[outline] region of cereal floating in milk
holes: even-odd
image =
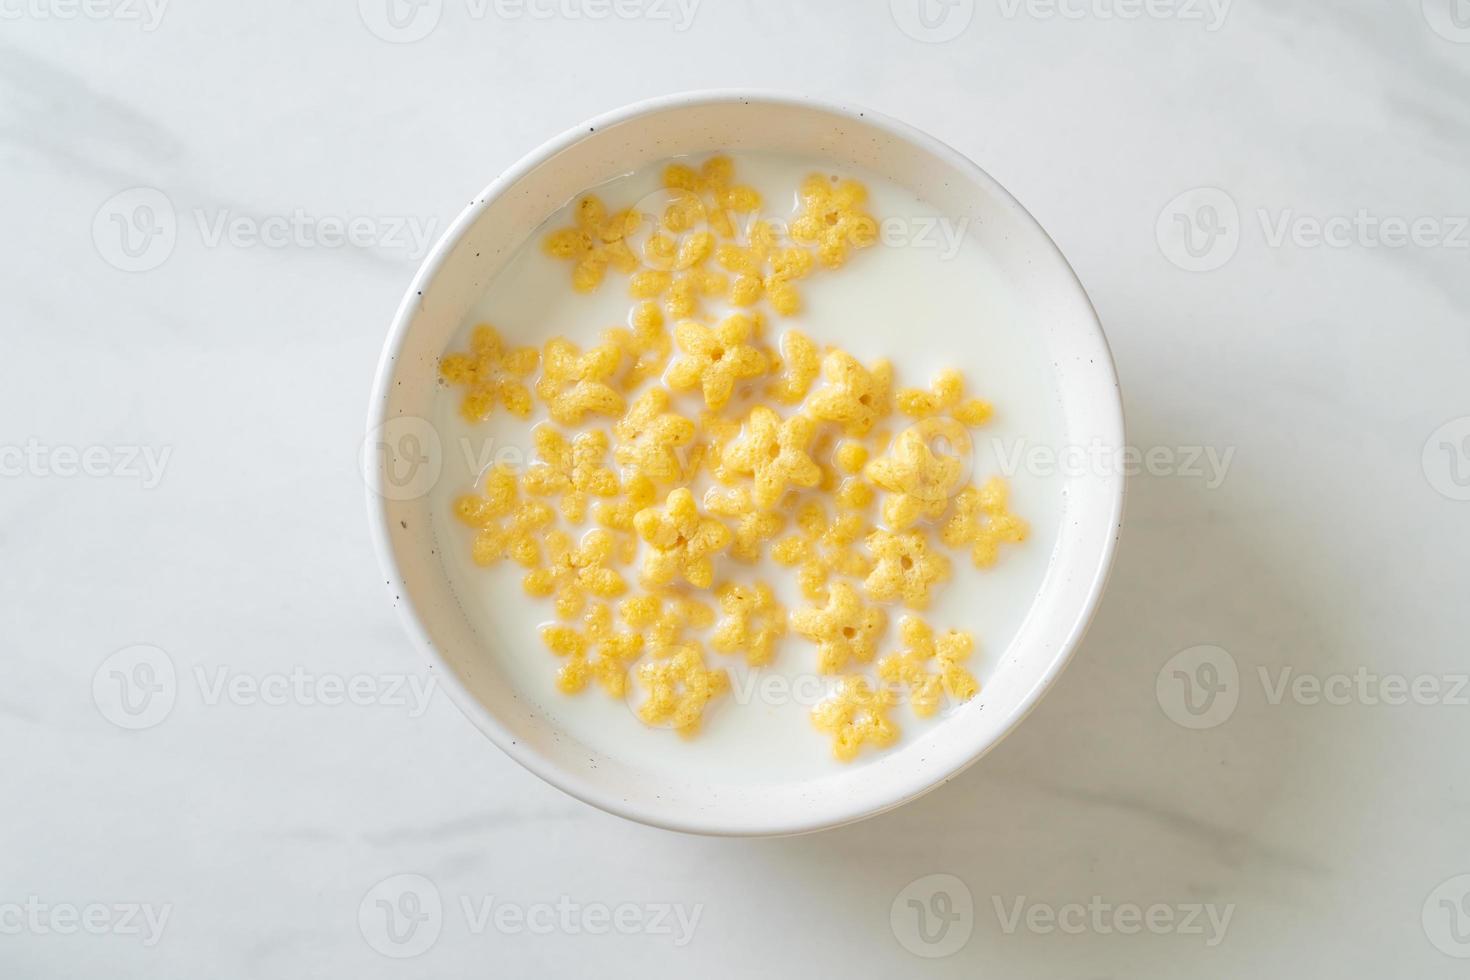
[[[554,230],[541,242],[545,254],[570,264],[574,292],[608,289],[608,272],[627,278],[628,325],[601,330],[601,342],[584,350],[562,336],[536,348],[509,349],[489,324],[474,328],[467,352],[445,354],[438,367],[445,383],[464,390],[459,413],[477,424],[500,412],[531,424],[538,400],[548,418],[529,429],[536,456],[526,467],[501,462],[487,469],[482,490],[455,500],[453,513],[472,535],[466,547],[480,566],[508,560],[524,567],[524,592],[549,602],[557,621],[541,627],[541,639],[557,662],[556,687],[574,695],[594,681],[610,696],[629,698],[643,722],[693,737],[733,684],[725,666],[756,671],[795,662],[824,678],[830,692],[810,713],[840,761],[894,745],[902,734],[891,712],[905,703],[919,719],[937,715],[944,700],[969,701],[980,689],[967,664],[976,644],[968,631],[935,629],[913,612],[904,615],[891,642],[889,606],[925,611],[951,580],[950,548],[967,551],[974,566],[988,568],[1029,533],[1027,523],[1009,510],[1007,484],[997,476],[971,486],[969,432],[992,418],[991,403],[969,394],[961,372],[942,369],[925,386],[896,388],[891,362],[824,344],[813,322],[768,337],[767,317],[805,314],[798,283],[840,274],[879,238],[862,183],[814,173],[794,189],[798,208],[788,223],[761,216],[761,194],[736,180],[733,161],[717,155],[696,166],[677,161],[664,168],[657,203],[614,212],[591,193],[574,202],[571,225]],[[828,338],[842,338],[842,324],[829,324]]]

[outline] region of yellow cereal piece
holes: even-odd
[[[605,433],[595,430],[583,432],[570,441],[551,425],[540,425],[533,431],[539,462],[529,467],[523,479],[525,491],[535,496],[560,496],[562,517],[573,523],[580,523],[585,519],[589,496],[610,497],[618,495],[621,489],[617,474],[603,465],[608,448],[608,439]]]
[[[947,369],[938,373],[932,381],[929,391],[915,388],[902,389],[897,393],[896,402],[899,411],[915,419],[925,419],[947,412],[964,424],[973,427],[983,424],[993,413],[989,403],[980,399],[964,399],[964,378],[958,370]]]
[[[561,337],[547,343],[543,356],[543,373],[536,386],[537,393],[547,405],[552,418],[563,425],[573,426],[580,425],[589,413],[613,417],[620,415],[626,408],[624,396],[609,385],[622,360],[622,350],[616,343],[606,342],[583,352],[574,344]]]
[[[961,426],[952,420],[930,419],[904,430],[893,442],[888,454],[868,463],[864,470],[865,477],[887,492],[882,509],[883,519],[892,529],[901,530],[912,527],[921,517],[936,521],[942,516],[964,477],[965,461],[961,456],[934,452],[933,445],[942,443],[957,454],[969,453],[968,437]]]
[[[1026,521],[1010,513],[1007,507],[1008,490],[1001,477],[993,477],[980,487],[972,486],[962,491],[955,499],[955,512],[940,532],[942,540],[951,547],[972,545],[972,559],[976,567],[992,567],[998,559],[1000,545],[1005,542],[1018,543],[1026,539],[1030,528]]]
[[[668,385],[678,391],[700,389],[709,410],[718,411],[728,403],[738,382],[761,375],[768,369],[768,362],[764,353],[751,344],[755,322],[749,317],[737,314],[727,318],[712,329],[690,318],[682,321],[675,327],[675,339],[683,355],[675,359],[667,374]]]
[[[811,559],[813,555],[813,544],[809,537],[797,534],[788,536],[775,543],[771,550],[771,557],[780,564],[787,566],[793,566],[798,565]]]
[[[880,678],[890,684],[900,684],[908,688],[910,704],[918,717],[931,717],[936,713],[944,694],[960,702],[971,700],[979,691],[979,684],[963,663],[971,656],[974,646],[973,637],[967,632],[949,630],[937,637],[931,627],[917,616],[905,616],[900,622],[900,638],[907,649],[880,659],[877,670]]]
[[[616,553],[616,542],[609,530],[597,529],[587,533],[580,544],[575,545],[567,534],[558,530],[551,531],[545,538],[549,559],[546,567],[533,569],[525,576],[523,584],[526,592],[535,597],[555,596],[555,610],[560,619],[569,620],[581,613],[589,595],[604,599],[616,598],[626,591],[626,583],[617,571],[608,567]]]
[[[820,174],[812,174],[800,186],[801,211],[791,225],[791,237],[800,245],[817,246],[817,257],[827,268],[838,268],[845,263],[851,250],[870,247],[878,241],[878,223],[863,210],[868,193],[862,184],[854,180],[844,180],[834,185]]]
[[[752,501],[750,487],[727,488],[711,487],[705,495],[705,507],[709,513],[735,520],[735,530],[729,552],[732,558],[747,562],[757,562],[761,555],[761,547],[784,529],[786,522],[785,514],[760,508]]]
[[[666,271],[655,269],[644,269],[633,274],[629,280],[629,292],[632,297],[640,299],[651,299],[659,296],[669,289],[672,282],[672,274]]]
[[[747,417],[743,433],[721,453],[719,477],[728,480],[730,475],[749,475],[753,480],[752,500],[760,508],[774,507],[789,487],[811,488],[818,484],[822,473],[808,452],[815,430],[815,422],[805,416],[795,415],[783,421],[772,409],[756,405]]]
[[[641,654],[645,642],[640,634],[616,630],[611,609],[607,604],[597,603],[591,606],[584,618],[584,629],[580,632],[566,625],[547,625],[541,631],[543,641],[551,652],[567,661],[558,671],[557,687],[565,693],[574,694],[583,690],[589,677],[597,679],[605,691],[613,697],[623,697],[627,691],[627,680],[630,666]],[[596,654],[590,660],[588,653]]]
[[[670,283],[666,296],[666,304],[669,315],[680,319],[694,316],[699,312],[700,299],[725,295],[728,289],[728,277],[716,271],[696,267],[675,276]]]
[[[729,677],[723,670],[708,670],[698,645],[681,646],[664,658],[646,662],[637,669],[639,684],[648,691],[648,697],[638,708],[638,716],[649,725],[674,728],[681,736],[688,737],[697,733],[709,702],[729,689]]]
[[[489,416],[497,403],[519,418],[528,418],[532,408],[531,394],[523,380],[535,370],[541,353],[534,348],[507,349],[493,325],[481,324],[472,330],[469,353],[447,355],[440,361],[440,375],[451,384],[468,388],[461,403],[461,413],[468,421],[479,422]]]
[[[831,586],[825,607],[801,609],[791,615],[791,627],[795,632],[817,644],[819,670],[824,673],[839,673],[850,664],[871,662],[887,625],[887,616],[882,610],[864,605],[857,591],[845,581],[838,581]]]
[[[713,476],[721,472],[721,461],[726,447],[740,435],[741,427],[739,422],[711,412],[701,412],[698,421],[698,427],[701,435],[690,463],[689,472],[691,477],[696,473],[701,463],[705,464]]]
[[[716,591],[724,614],[712,637],[712,645],[719,652],[729,654],[744,652],[748,666],[761,666],[770,663],[774,657],[776,644],[787,631],[787,617],[784,608],[777,602],[769,585],[760,582],[751,587],[727,582]]]
[[[890,414],[891,365],[885,360],[878,361],[871,371],[864,367],[852,356],[842,351],[830,351],[822,361],[823,385],[807,400],[807,410],[817,419],[839,423],[850,436],[866,435],[876,422]]]
[[[620,384],[624,392],[633,391],[645,381],[659,376],[667,364],[673,344],[665,327],[664,315],[655,301],[645,301],[635,306],[631,316],[631,328],[621,327],[611,328],[605,332],[605,340],[617,345],[622,351],[628,366]]]
[[[594,509],[594,520],[603,527],[635,535],[634,518],[638,512],[654,504],[658,498],[654,483],[642,474],[634,474],[625,481],[623,497],[614,501],[599,503]]]
[[[778,378],[767,387],[767,393],[778,402],[789,405],[799,404],[806,396],[820,371],[821,358],[816,344],[799,331],[790,330],[781,339],[781,355],[772,366],[773,372],[779,372]]]
[[[849,676],[843,678],[836,692],[813,709],[811,718],[818,729],[832,735],[834,756],[845,763],[854,759],[865,744],[881,749],[894,743],[900,734],[899,728],[888,716],[895,700],[893,692],[881,687],[875,690],[861,676]]]
[[[472,561],[483,567],[508,558],[527,568],[535,568],[541,561],[540,533],[555,520],[554,512],[542,502],[520,500],[517,476],[513,468],[501,463],[487,475],[484,495],[464,495],[455,502],[454,513],[460,521],[478,531],[471,548]]]
[[[687,642],[687,630],[707,630],[715,621],[715,612],[709,605],[693,597],[668,590],[656,590],[637,595],[623,601],[620,606],[620,614],[627,625],[647,638],[647,647],[656,657],[665,657]]]
[[[838,448],[835,455],[835,461],[840,469],[851,476],[860,473],[869,459],[868,448],[858,441],[846,440]]]
[[[609,265],[629,272],[636,262],[624,239],[637,225],[637,216],[625,210],[609,216],[604,205],[595,195],[587,195],[577,201],[573,208],[574,226],[553,231],[543,242],[543,249],[549,256],[573,262],[573,288],[579,292],[592,292],[603,280]]]
[[[639,537],[651,546],[643,560],[642,577],[646,587],[666,586],[680,576],[698,588],[709,588],[713,581],[713,556],[725,550],[733,539],[730,530],[718,520],[701,515],[689,488],[679,488],[670,492],[664,505],[645,508],[635,516],[634,525]]]
[[[637,399],[614,428],[617,444],[615,455],[618,463],[639,473],[658,483],[668,483],[679,479],[685,474],[684,453],[697,434],[694,421],[669,411],[670,395],[663,387],[652,387]]]
[[[948,558],[929,549],[926,535],[919,532],[895,532],[879,530],[868,535],[866,546],[876,559],[876,563],[864,581],[864,589],[871,598],[881,601],[901,600],[912,609],[923,609],[927,607],[933,587],[949,578],[951,570]]]

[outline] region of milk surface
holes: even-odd
[[[1000,473],[1011,487],[1010,509],[1031,523],[1030,537],[1020,545],[1005,545],[995,568],[975,570],[966,551],[932,544],[952,560],[953,574],[922,615],[937,630],[960,628],[973,633],[977,648],[968,666],[983,687],[1027,612],[1049,565],[1062,508],[1060,476],[1008,464],[1026,446],[1060,447],[1060,414],[1053,376],[1040,342],[1026,326],[977,229],[936,211],[905,188],[865,172],[833,169],[819,160],[779,154],[735,153],[736,182],[756,186],[765,202],[760,217],[787,224],[798,211],[796,188],[813,171],[855,177],[869,188],[868,210],[883,226],[883,242],[852,254],[840,270],[817,269],[798,285],[804,304],[798,316],[780,317],[766,307],[768,340],[798,328],[819,345],[838,345],[866,363],[885,356],[895,365],[895,387],[926,387],[935,372],[948,366],[964,372],[968,392],[995,405],[993,420],[973,432],[973,484]],[[559,660],[542,645],[538,627],[554,620],[550,600],[532,599],[522,589],[523,568],[509,561],[481,569],[469,557],[474,532],[454,520],[452,504],[460,495],[476,491],[483,471],[498,461],[522,465],[534,459],[530,429],[546,415],[542,405],[529,421],[500,412],[473,426],[457,413],[462,389],[440,387],[433,420],[446,447],[443,474],[432,492],[435,545],[467,617],[484,644],[484,656],[500,661],[523,697],[536,704],[566,735],[635,767],[679,771],[722,782],[798,779],[876,758],[870,749],[848,765],[833,759],[828,735],[813,728],[808,713],[833,682],[815,675],[815,646],[795,634],[787,634],[772,665],[754,669],[705,645],[706,665],[730,670],[733,690],[708,708],[701,733],[691,740],[644,724],[635,713],[638,684],[627,702],[610,697],[592,682],[580,696],[563,695],[554,687]],[[510,346],[541,346],[558,334],[584,347],[597,343],[604,328],[627,323],[634,301],[627,294],[626,277],[613,270],[592,295],[570,289],[570,263],[546,256],[539,245],[549,231],[573,224],[569,204],[549,219],[493,279],[449,348],[463,351],[475,324],[491,322]],[[795,573],[765,558],[754,566],[720,557],[715,582],[765,580],[790,612],[807,604],[796,587]],[[662,164],[594,188],[611,212],[659,193]],[[903,703],[892,712],[906,740],[967,706],[951,706],[932,719],[917,719]],[[906,609],[888,604],[889,636],[878,656],[898,649],[897,626]],[[701,403],[696,395],[679,395],[676,408],[694,418]],[[735,310],[708,301],[705,310],[717,318]],[[897,414],[885,424],[896,433],[908,423]],[[622,568],[633,595],[637,568]],[[610,432],[612,421],[593,417],[588,422]]]

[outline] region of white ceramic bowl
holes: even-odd
[[[429,423],[440,355],[499,265],[560,205],[590,187],[672,155],[728,150],[771,150],[818,156],[836,164],[861,167],[907,186],[943,213],[965,218],[1007,278],[1030,329],[1040,333],[1057,379],[1067,445],[1123,447],[1122,405],[1111,357],[1094,309],[1065,259],[1035,220],[992,178],[953,149],[901,123],[861,109],[790,96],[748,92],[709,92],[657,98],[596,118],[546,143],[495,180],[459,217],[421,267],[392,324],[373,387],[365,458],[372,531],[391,595],[440,684],[474,723],[512,758],[557,787],[605,810],[659,827],[710,834],[767,835],[801,833],[851,822],[899,805],[947,781],[981,757],[1024,718],[1060,673],[1085,630],[1104,588],[1120,526],[1125,480],[1116,472],[1067,475],[1061,529],[1046,577],[1015,639],[999,657],[977,701],[935,727],[939,736],[811,781],[724,785],[634,769],[558,733],[512,685],[466,621],[434,550],[426,490],[438,476],[442,447]]]

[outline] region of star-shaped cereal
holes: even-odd
[[[669,315],[677,318],[692,317],[699,312],[701,299],[724,296],[729,287],[728,277],[717,271],[701,267],[697,267],[677,272],[648,269],[636,273],[630,278],[629,291],[634,298],[649,300],[663,298]]]
[[[816,245],[818,258],[826,268],[838,268],[847,260],[850,250],[870,247],[877,242],[879,229],[876,220],[863,210],[868,193],[861,183],[854,180],[844,180],[834,185],[831,180],[819,174],[813,174],[803,181],[799,191],[802,210],[791,226],[791,236],[799,245]]]
[[[627,625],[646,637],[648,649],[656,656],[665,656],[671,647],[680,646],[687,642],[687,630],[707,630],[715,621],[715,612],[709,605],[692,596],[671,591],[657,590],[630,597],[620,604],[620,614]]]
[[[809,274],[812,267],[811,253],[800,247],[778,247],[774,230],[768,222],[758,221],[751,227],[748,244],[742,245],[732,242],[721,245],[715,253],[717,264],[735,276],[730,288],[729,301],[736,307],[751,307],[763,297],[767,298],[778,313],[789,316],[799,312],[801,305],[800,297],[793,283]]]
[[[637,536],[633,521],[638,512],[653,505],[657,500],[657,491],[652,481],[642,474],[635,474],[625,481],[623,496],[612,501],[600,503],[594,508],[594,517],[597,523],[603,527]]]
[[[663,507],[653,506],[640,511],[635,517],[634,525],[640,538],[651,546],[643,561],[643,582],[648,587],[666,586],[680,576],[698,588],[709,588],[713,581],[713,556],[728,548],[732,535],[728,528],[717,519],[701,516],[690,489],[681,487],[670,492]]]
[[[815,601],[826,599],[828,578],[833,574],[862,578],[867,576],[873,567],[871,561],[853,546],[872,529],[867,519],[860,513],[841,513],[830,520],[824,506],[819,501],[809,501],[798,510],[797,523],[800,533],[783,538],[771,550],[772,557],[778,564],[798,567],[798,583],[804,596]]]
[[[472,559],[480,566],[488,566],[508,557],[525,567],[532,568],[541,562],[540,533],[554,521],[555,514],[544,503],[520,500],[516,471],[507,464],[499,464],[487,475],[484,495],[471,494],[460,497],[455,504],[455,514],[461,522],[478,530],[471,552]]]
[[[777,643],[787,630],[787,617],[784,608],[777,602],[769,585],[761,582],[751,586],[727,583],[716,591],[723,615],[712,637],[712,646],[720,652],[728,654],[744,652],[747,664],[753,667],[770,663],[774,656]]]
[[[562,338],[557,338],[547,343],[543,357],[543,373],[536,386],[537,393],[548,406],[552,419],[564,425],[579,426],[588,414],[616,417],[626,409],[625,399],[610,383],[622,360],[622,350],[616,343],[606,342],[582,352],[576,345]]]
[[[760,195],[753,187],[734,184],[734,164],[727,156],[715,156],[705,161],[698,171],[683,163],[670,164],[663,173],[664,187],[704,196],[710,202],[703,215],[712,228],[725,238],[735,237],[738,229],[732,214],[747,214],[759,210],[761,203]]]
[[[967,632],[949,630],[936,637],[931,627],[918,616],[905,616],[900,623],[900,638],[907,649],[883,658],[878,662],[878,675],[885,682],[908,687],[910,704],[918,717],[930,717],[936,713],[944,694],[961,702],[971,700],[979,690],[978,682],[963,664],[971,656],[974,646],[973,637]]]
[[[868,663],[874,658],[877,646],[887,626],[886,614],[882,610],[865,606],[856,590],[844,580],[831,585],[826,607],[801,609],[791,615],[791,627],[795,632],[817,644],[819,669],[822,673],[839,673],[851,663]]]
[[[834,756],[845,763],[856,757],[866,743],[879,748],[891,745],[901,733],[888,715],[896,699],[891,691],[881,687],[875,690],[860,676],[843,677],[836,693],[813,708],[812,719],[817,728],[832,735]]]
[[[710,513],[736,521],[730,555],[738,560],[752,562],[759,560],[762,546],[782,531],[786,522],[785,516],[779,512],[762,509],[753,502],[749,486],[730,488],[711,487],[705,495],[705,509]]]
[[[687,738],[697,733],[709,702],[729,689],[729,679],[725,671],[707,669],[699,646],[690,644],[674,648],[665,657],[648,661],[638,667],[637,675],[640,685],[648,691],[648,698],[636,709],[640,719],[652,726],[673,728]]]
[[[532,409],[531,395],[524,381],[534,370],[541,356],[536,348],[507,349],[493,325],[483,324],[473,328],[469,354],[456,353],[447,355],[440,362],[440,375],[451,384],[468,388],[459,406],[462,416],[472,422],[482,421],[489,416],[498,402],[518,418],[528,418]]]
[[[864,589],[871,598],[881,601],[901,600],[912,609],[927,608],[932,588],[949,577],[951,569],[948,558],[929,549],[926,536],[919,532],[894,532],[879,530],[869,535],[866,542],[868,550],[876,557],[876,563],[864,582]]]
[[[833,350],[822,359],[822,375],[825,383],[807,400],[807,410],[814,418],[841,424],[849,436],[866,435],[876,422],[889,414],[892,377],[892,367],[887,360],[878,360],[871,371],[846,352]]]
[[[968,435],[960,424],[948,419],[928,419],[905,430],[894,440],[887,455],[869,462],[864,469],[866,478],[887,492],[882,509],[883,518],[890,528],[900,530],[912,527],[921,517],[936,520],[942,516],[965,474],[965,457],[971,451]],[[941,444],[947,451],[936,453],[934,447]]]
[[[822,473],[808,451],[815,432],[815,421],[802,415],[795,415],[783,421],[771,408],[756,405],[747,417],[742,435],[721,453],[719,477],[727,482],[736,475],[747,475],[753,478],[752,499],[757,506],[768,508],[775,506],[789,487],[811,488],[819,483]]]
[[[626,694],[629,667],[640,655],[644,645],[642,636],[633,632],[620,631],[615,628],[611,607],[597,602],[586,613],[583,631],[564,625],[546,625],[541,630],[543,642],[553,653],[567,661],[558,671],[557,687],[569,695],[584,690],[589,677],[595,677],[609,695],[620,698]]]
[[[625,392],[635,391],[644,381],[660,376],[667,364],[672,348],[672,342],[666,329],[663,314],[655,302],[643,302],[634,307],[631,316],[631,327],[614,327],[605,331],[605,339],[621,348],[627,366],[620,385]]]
[[[710,411],[719,411],[728,403],[738,382],[764,374],[768,367],[767,355],[751,344],[755,323],[747,316],[736,314],[723,320],[713,329],[691,319],[682,320],[675,328],[675,339],[683,355],[675,359],[667,375],[668,385],[678,391],[700,389]]]
[[[680,479],[684,472],[682,454],[695,437],[696,427],[693,421],[670,411],[670,395],[666,389],[656,386],[648,389],[633,404],[613,430],[618,441],[615,455],[618,463],[659,483],[669,483]]]
[[[542,425],[536,428],[533,436],[540,462],[529,467],[523,480],[525,490],[535,496],[561,496],[561,515],[571,523],[580,523],[585,519],[589,496],[614,497],[621,491],[617,473],[603,465],[608,446],[606,433],[596,430],[582,432],[569,442],[554,426]]]
[[[555,595],[555,609],[559,619],[570,620],[582,611],[589,595],[604,599],[616,598],[624,593],[627,587],[622,575],[607,565],[614,559],[616,544],[612,534],[605,530],[597,529],[587,533],[580,544],[574,545],[567,533],[555,529],[545,536],[549,559],[546,567],[533,569],[524,577],[524,588],[530,594],[539,598]]]
[[[767,393],[777,401],[787,405],[798,405],[807,395],[821,368],[821,356],[816,344],[799,331],[789,330],[782,337],[780,344],[781,352],[779,356],[772,359],[771,369],[778,377],[767,386]]]
[[[947,413],[965,425],[973,427],[981,425],[991,417],[992,409],[990,403],[978,398],[965,399],[963,375],[955,369],[944,369],[935,376],[928,391],[915,388],[902,389],[897,393],[896,402],[899,411],[915,419],[924,419]]]
[[[544,251],[551,256],[573,262],[572,285],[577,292],[592,292],[603,280],[610,265],[628,274],[637,268],[638,261],[625,239],[637,226],[637,216],[627,210],[608,215],[605,205],[594,195],[587,195],[576,202],[573,211],[575,225],[551,233],[543,242]]]
[[[1001,477],[993,477],[980,487],[969,486],[955,498],[955,513],[942,529],[941,536],[944,543],[952,547],[972,545],[972,559],[977,568],[991,567],[997,560],[1001,542],[1019,543],[1027,537],[1030,529],[1026,521],[1010,513],[1007,508],[1008,489]]]

